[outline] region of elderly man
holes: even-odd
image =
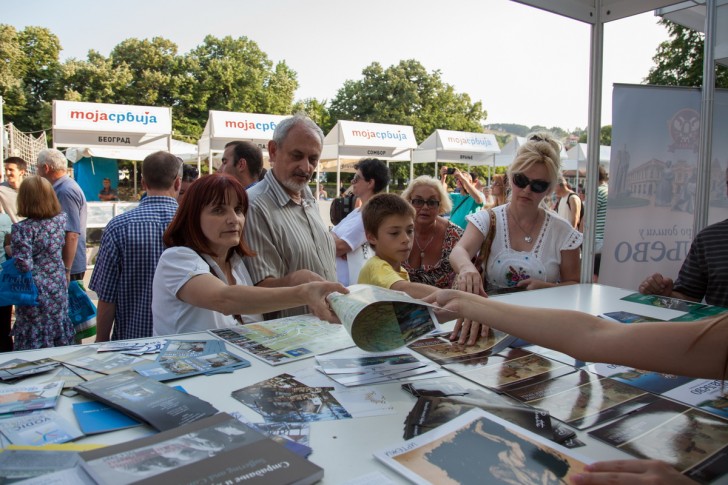
[[[218,171],[234,176],[247,189],[249,189],[258,182],[260,173],[263,168],[263,157],[262,150],[254,143],[246,141],[232,141],[225,145],[225,149],[223,153],[222,164]]]
[[[67,161],[63,153],[56,149],[45,149],[38,154],[37,165],[37,173],[51,182],[61,205],[62,209],[67,215],[65,243],[63,248],[62,255],[67,276],[71,280],[83,280],[86,269],[86,236],[87,204],[85,196],[80,186],[67,175]]]
[[[175,214],[178,205],[175,199],[180,188],[182,163],[180,159],[169,153],[158,151],[146,157],[142,165],[142,185],[147,195],[136,208],[115,217],[106,226],[102,239],[99,252],[89,286],[99,297],[97,319],[97,342],[151,337],[153,325],[152,310],[152,284],[157,263],[164,249],[163,234]]]
[[[5,173],[5,181],[0,186],[0,207],[10,218],[13,223],[20,221],[17,215],[17,191],[22,181],[26,174],[27,168],[27,164],[25,160],[19,157],[9,157],[4,161]]]
[[[316,201],[308,186],[321,155],[324,135],[320,128],[310,119],[303,115],[296,115],[278,124],[268,148],[272,166],[262,181],[249,190],[250,205],[245,226],[245,239],[258,255],[245,258],[246,265],[256,285],[267,287],[292,286],[314,280],[336,281],[335,256],[334,244],[320,215]],[[305,313],[305,306],[268,316],[274,318]]]

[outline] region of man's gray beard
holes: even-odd
[[[287,189],[293,192],[299,193],[302,192],[307,185],[307,182],[301,183],[297,183],[290,179],[286,179],[288,180],[281,181],[281,185],[282,185]]]

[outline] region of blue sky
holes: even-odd
[[[387,67],[404,59],[418,59],[429,71],[440,70],[444,81],[482,102],[489,115],[486,123],[516,123],[569,129],[587,126],[590,26],[508,0],[372,0],[353,2],[349,0],[217,0],[196,1],[128,0],[108,3],[96,0],[3,0],[1,22],[21,29],[28,25],[45,26],[57,35],[63,47],[62,58],[85,58],[89,48],[107,55],[113,47],[126,38],[148,38],[159,36],[173,40],[183,53],[200,44],[206,35],[246,37],[255,41],[274,63],[283,60],[297,72],[300,85],[295,98],[333,99],[345,80],[360,79],[362,69],[375,61]],[[640,83],[648,73],[658,44],[668,38],[665,29],[657,24],[657,19],[651,12],[605,25],[605,44],[602,124],[611,124],[611,87],[613,83]]]

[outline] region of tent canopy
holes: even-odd
[[[250,141],[257,144],[266,154],[268,141],[272,139],[273,133],[277,125],[288,116],[267,114],[228,112],[211,110],[204,130],[198,144],[199,154],[207,154],[213,152],[223,152],[226,144],[232,141]]]
[[[563,162],[563,170],[568,171],[576,170],[577,164],[580,170],[584,171],[587,167],[588,151],[588,145],[585,143],[578,143],[567,151],[567,158]],[[605,169],[609,170],[609,166],[611,155],[611,146],[600,145],[600,158],[599,163],[604,165]]]
[[[519,136],[513,136],[501,150],[499,154],[494,154],[489,156],[485,164],[495,167],[506,167],[510,166],[514,159],[519,148],[527,142],[526,138]],[[567,151],[562,147],[560,154],[562,160],[568,157]]]
[[[142,150],[147,154],[127,157],[132,160],[141,159],[149,153],[159,150],[169,150],[172,130],[171,108],[128,105],[121,105],[53,100],[53,146],[105,149]]]
[[[531,6],[590,24],[594,24],[598,18],[603,22],[607,22],[617,20],[664,7],[681,3],[696,4],[692,1],[688,2],[681,0],[602,0],[598,2],[594,0],[512,0]],[[595,10],[597,3],[599,7],[599,16]]]
[[[350,121],[339,121],[325,137],[319,170],[323,172],[337,172],[337,166],[340,166],[340,171],[354,172],[353,165],[362,158],[373,157],[383,160],[394,161],[410,161],[410,151],[417,146],[412,126]]]
[[[490,155],[501,152],[494,134],[475,133],[445,130],[437,129],[412,152],[412,163],[445,162],[466,163],[472,165],[485,164]]]
[[[67,149],[65,153],[68,160],[74,163],[84,158],[105,158],[110,159],[140,161],[150,154],[158,150],[145,149],[111,148],[72,147]],[[171,142],[171,153],[181,158],[187,162],[197,160],[197,146],[192,144],[173,139]],[[166,147],[161,149],[167,151]]]

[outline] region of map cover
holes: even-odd
[[[375,457],[413,482],[419,484],[454,484],[571,483],[571,476],[582,472],[589,461],[570,450],[498,417],[480,409],[473,409],[433,430],[375,453]]]

